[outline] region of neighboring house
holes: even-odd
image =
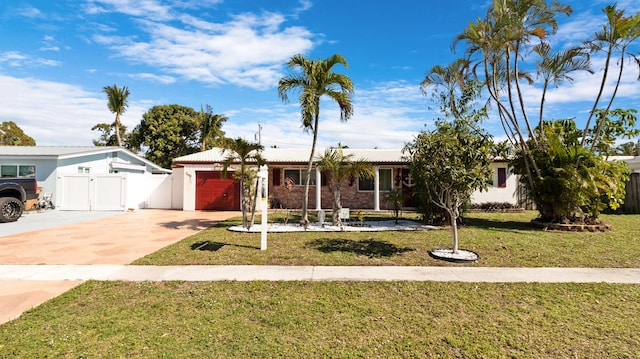
[[[0,176],[5,177],[35,177],[42,193],[50,193],[57,210],[122,210],[144,208],[171,208],[171,171],[163,168],[123,148],[117,147],[74,147],[18,146],[0,146]]]
[[[610,159],[613,160],[625,161],[628,167],[631,172],[629,180],[626,184],[626,195],[625,202],[622,208],[623,212],[636,214],[640,213],[640,156],[611,156]]]
[[[623,161],[627,163],[627,167],[629,168],[632,173],[640,173],[640,156],[610,156],[609,158],[610,160],[614,160]]]
[[[240,190],[239,183],[233,180],[233,171],[240,169],[238,163],[231,166],[226,177],[222,174],[225,155],[219,147],[209,150],[173,159],[173,193],[172,198],[173,208],[187,210],[240,210]],[[346,208],[376,210],[391,209],[391,204],[385,202],[385,194],[393,189],[400,188],[405,194],[405,207],[415,207],[410,195],[415,184],[408,169],[408,162],[404,160],[401,150],[368,149],[354,149],[344,148],[345,155],[353,154],[352,160],[364,158],[374,166],[376,175],[369,179],[351,179],[344,182],[341,189],[342,206]],[[269,170],[269,195],[272,207],[283,208],[299,208],[302,203],[305,173],[310,150],[294,149],[269,148],[262,151],[262,157],[266,159]],[[487,192],[474,192],[473,203],[496,202],[516,203],[517,180],[515,175],[511,174],[505,161],[497,161],[492,164],[494,175]],[[326,179],[321,172],[313,168],[309,196],[309,208],[318,210],[332,208],[332,194],[328,188]],[[322,154],[325,149],[318,149],[315,154]]]

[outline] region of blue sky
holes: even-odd
[[[324,58],[338,52],[349,61],[349,67],[335,70],[346,74],[355,82],[354,115],[347,123],[340,123],[337,107],[328,100],[322,103],[319,146],[334,146],[339,142],[352,148],[400,148],[422,129],[428,128],[439,115],[430,109],[429,98],[421,93],[419,85],[428,69],[437,64],[446,65],[457,56],[449,50],[452,40],[471,21],[485,14],[489,1],[459,0],[445,1],[423,0],[198,0],[16,0],[0,4],[0,121],[14,121],[40,145],[91,145],[98,133],[90,130],[94,124],[114,121],[101,88],[115,83],[130,88],[130,106],[121,121],[131,129],[140,122],[142,114],[154,105],[179,104],[199,110],[201,105],[212,105],[214,112],[230,117],[223,128],[228,136],[253,140],[261,123],[263,145],[290,148],[309,148],[312,136],[302,132],[296,94],[291,95],[292,102],[284,105],[277,95],[277,81],[288,72],[285,65],[290,57],[300,52],[310,58]],[[588,112],[598,86],[599,77],[582,74],[548,94],[547,114],[556,118],[577,117],[579,125]],[[576,10],[571,17],[562,19],[560,30],[553,42],[567,46],[588,38],[606,20],[600,10],[608,1],[567,1]],[[640,83],[636,81],[637,72],[627,71],[615,106],[640,108]],[[490,118],[484,125],[497,138],[504,137],[499,123]],[[630,13],[640,11],[637,1],[626,0],[617,2]],[[533,105],[539,92],[534,88],[527,92],[527,101]],[[594,67],[600,69],[601,58],[593,57]]]

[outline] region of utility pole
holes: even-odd
[[[258,123],[258,132],[256,138],[257,136],[257,141],[260,146],[261,144],[261,133],[262,127],[261,123]]]

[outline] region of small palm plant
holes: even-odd
[[[249,228],[249,223],[247,217],[247,211],[249,204],[247,200],[248,194],[251,194],[250,187],[250,168],[247,168],[249,161],[253,166],[256,161],[256,157],[264,147],[256,143],[252,143],[239,137],[235,139],[224,139],[223,153],[227,153],[223,163],[223,175],[227,176],[227,171],[232,164],[239,161],[240,163],[240,169],[239,176],[241,191],[241,205],[243,224],[243,228]]]
[[[329,187],[333,192],[333,202],[332,223],[336,226],[343,226],[340,219],[341,201],[341,188],[342,182],[352,178],[372,178],[375,174],[373,167],[364,159],[353,160],[353,154],[344,154],[343,147],[339,146],[338,148],[332,148],[326,149],[324,153],[316,158],[318,168],[327,175]]]
[[[385,201],[392,206],[394,214],[395,222],[397,225],[402,206],[404,201],[404,196],[403,192],[401,188],[395,188],[387,193],[385,197]]]

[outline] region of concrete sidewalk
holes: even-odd
[[[640,268],[511,268],[489,267],[419,267],[397,266],[259,266],[242,265],[236,266],[223,265],[219,266],[202,265],[182,266],[91,265],[0,265],[0,280],[43,281],[65,281],[106,280],[139,281],[249,281],[254,280],[277,281],[388,281],[495,282],[586,283],[602,282],[613,283],[640,284]]]

